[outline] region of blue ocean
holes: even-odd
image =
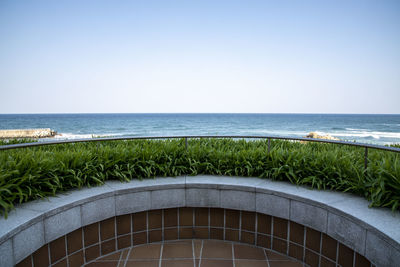
[[[16,129],[51,128],[59,134],[54,138],[61,139],[84,138],[110,136],[159,136],[194,135],[242,135],[302,137],[311,132],[316,132],[322,135],[329,134],[342,140],[379,144],[400,143],[400,115],[336,114],[211,114],[183,114],[178,114],[0,114],[0,129]]]

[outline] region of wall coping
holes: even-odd
[[[137,180],[124,183],[117,181],[108,181],[102,186],[72,190],[47,199],[37,200],[19,205],[9,213],[8,219],[0,218],[0,266],[13,266],[44,245],[66,234],[86,225],[115,216],[147,210],[182,207],[212,207],[253,211],[287,219],[301,224],[327,234],[358,252],[378,266],[394,266],[400,262],[400,212],[382,208],[369,208],[368,200],[346,193],[312,189],[287,183],[257,178],[198,175]]]

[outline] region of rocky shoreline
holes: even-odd
[[[308,138],[319,139],[334,140],[339,141],[341,140],[328,134],[326,135],[319,135],[319,134],[315,132],[311,132],[307,135],[303,137]]]
[[[12,129],[0,130],[0,139],[5,139],[24,138],[43,138],[54,137],[57,133],[57,132],[49,128],[42,128],[40,129]]]

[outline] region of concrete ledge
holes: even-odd
[[[398,266],[400,262],[400,213],[386,209],[368,208],[368,201],[352,195],[337,192],[312,190],[287,183],[255,178],[204,176],[164,178],[136,180],[126,183],[110,181],[101,187],[87,188],[76,190],[44,200],[40,200],[20,205],[10,213],[8,219],[0,218],[0,266],[13,266],[45,244],[79,228],[114,216],[134,213],[147,210],[183,207],[210,207],[259,212],[293,221],[327,234],[361,254],[378,266]]]

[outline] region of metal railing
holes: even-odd
[[[243,139],[267,139],[268,143],[267,147],[267,152],[270,153],[271,147],[271,140],[303,141],[308,142],[316,142],[361,147],[365,149],[364,156],[364,166],[366,170],[368,163],[368,148],[382,150],[391,152],[400,153],[400,148],[369,144],[359,143],[355,142],[341,141],[321,139],[294,137],[268,136],[238,136],[234,135],[226,136],[211,135],[207,136],[201,135],[198,136],[194,135],[192,136],[134,136],[116,137],[96,138],[78,139],[74,139],[51,141],[28,143],[17,144],[7,145],[0,146],[0,150],[5,150],[21,148],[25,148],[39,146],[52,145],[72,143],[87,142],[117,141],[120,140],[137,140],[160,139],[185,139],[185,148],[188,149],[188,139],[211,138],[220,138]]]

